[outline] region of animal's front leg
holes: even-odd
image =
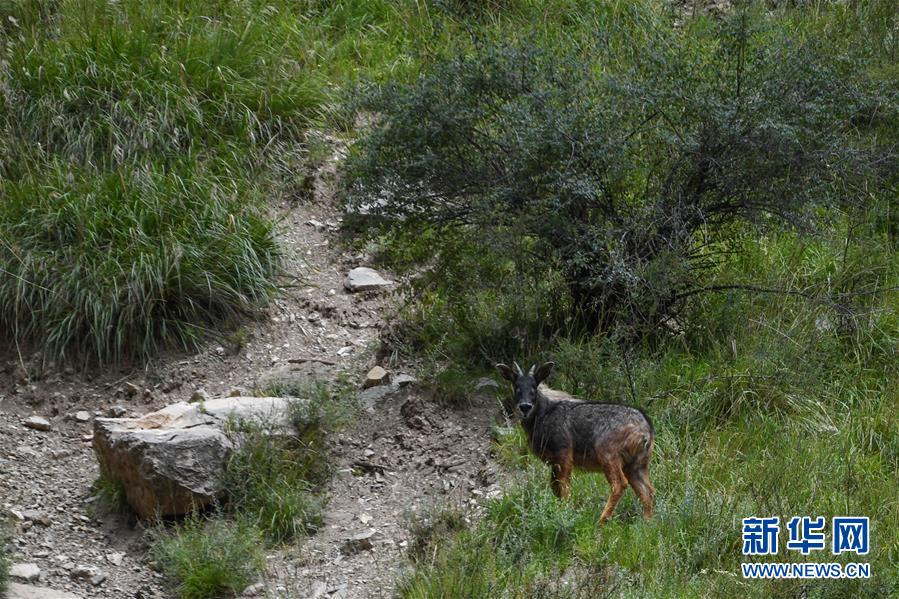
[[[572,465],[571,461],[567,459],[563,459],[558,462],[551,464],[551,489],[556,496],[566,500],[570,494],[570,480],[572,469]]]

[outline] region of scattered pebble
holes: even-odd
[[[42,417],[36,416],[31,416],[26,419],[22,423],[25,427],[40,431],[51,431],[51,423],[46,419]]]

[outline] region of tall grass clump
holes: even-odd
[[[258,578],[265,565],[260,531],[246,524],[219,519],[206,519],[195,515],[167,530],[161,527],[152,532],[153,543],[152,555],[162,571],[172,582],[178,596],[182,599],[212,599],[220,597],[238,595]]]
[[[4,41],[0,159],[0,265],[0,327],[19,342],[39,344],[49,356],[102,363],[150,356],[161,347],[192,345],[202,333],[256,312],[273,292],[278,259],[274,224],[262,201],[268,193],[284,193],[293,185],[288,170],[303,171],[301,130],[322,98],[304,70],[291,73],[279,53],[283,39],[239,4],[224,12],[202,2],[175,5],[83,0],[52,3],[21,3],[5,24]]]
[[[324,486],[331,474],[327,437],[346,420],[345,398],[335,397],[326,385],[308,386],[290,389],[289,417],[295,431],[283,431],[277,423],[240,421],[232,422],[227,432],[235,448],[225,466],[224,488],[227,499],[226,511],[236,517],[251,523],[262,532],[270,544],[281,544],[316,531],[321,527],[325,503]]]
[[[5,275],[0,282],[0,321],[17,339],[41,340],[48,353],[72,360],[90,356],[107,363],[123,357],[148,356],[163,346],[185,346],[201,337],[206,327],[235,322],[238,318],[253,314],[273,290],[279,252],[274,239],[274,224],[256,207],[254,192],[237,182],[196,169],[170,170],[155,166],[121,166],[100,176],[59,162],[50,171],[3,183],[5,200],[0,213],[0,226],[5,234],[0,254]]]

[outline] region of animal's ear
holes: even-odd
[[[501,363],[496,364],[496,368],[502,377],[509,381],[514,383],[517,377],[515,373],[512,368],[505,364]]]
[[[554,367],[554,362],[549,361],[543,364],[537,369],[534,375],[535,380],[538,384],[548,378]]]

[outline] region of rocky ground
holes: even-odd
[[[171,592],[148,558],[144,522],[96,509],[97,466],[91,445],[92,419],[99,415],[140,415],[189,398],[200,389],[213,398],[235,390],[252,390],[263,380],[308,369],[314,376],[334,377],[340,371],[361,384],[374,361],[380,328],[398,298],[395,284],[368,291],[349,292],[344,286],[351,269],[368,265],[369,257],[339,249],[334,242],[342,214],[331,202],[336,154],[316,176],[314,201],[300,204],[286,202],[278,208],[284,224],[282,237],[287,269],[297,280],[270,307],[267,318],[213,341],[194,355],[168,354],[147,365],[95,372],[62,369],[11,346],[0,362],[0,507],[13,515],[14,595],[37,596],[39,586],[56,590],[46,597],[171,597]],[[261,585],[253,589],[258,595],[286,597],[389,597],[404,563],[407,515],[446,502],[466,503],[496,491],[495,474],[488,458],[490,425],[497,416],[496,401],[486,396],[470,411],[448,409],[410,385],[370,389],[362,395],[361,418],[334,441],[337,465],[323,530],[295,546],[269,551],[269,566]],[[396,377],[401,365],[383,364]]]

